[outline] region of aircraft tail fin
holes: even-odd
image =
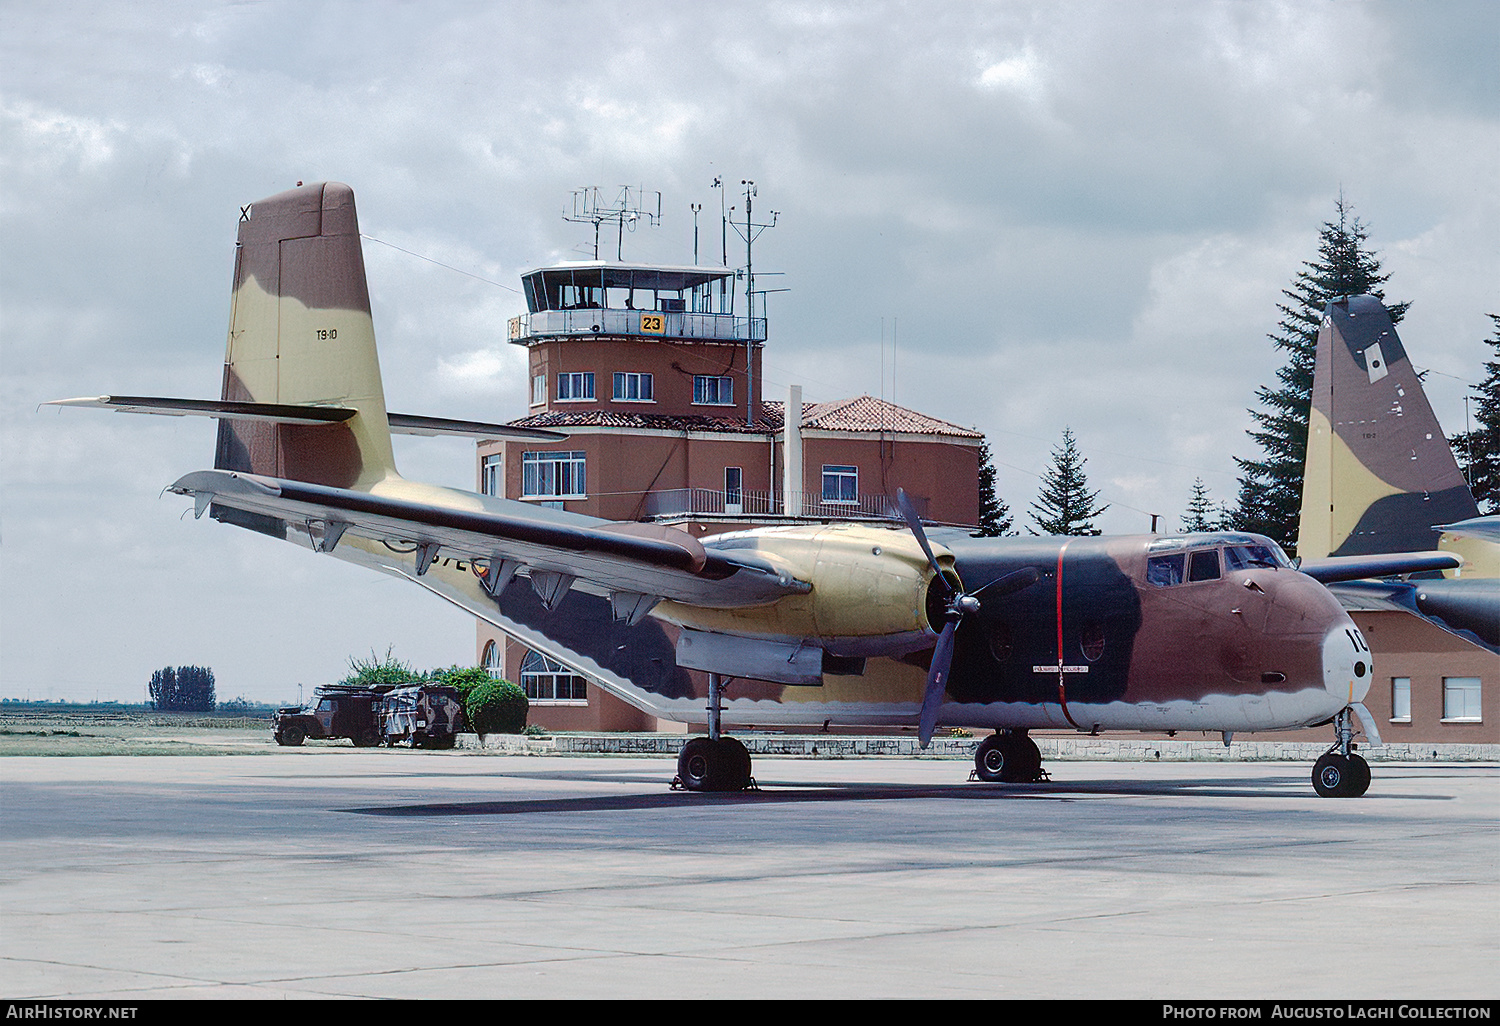
[[[1387,311],[1376,297],[1365,295],[1340,298],[1326,305],[1318,340],[1297,552],[1306,559],[1436,550],[1440,544],[1434,527],[1475,517],[1479,512]]]
[[[353,416],[330,424],[221,419],[214,467],[337,487],[365,489],[396,472],[377,353],[353,193],[347,185],[330,182],[301,186],[257,202],[241,211],[232,308],[221,398],[224,402],[272,404],[278,407],[339,407],[356,410]]]

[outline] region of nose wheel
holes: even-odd
[[[1365,794],[1371,782],[1371,771],[1365,759],[1356,753],[1353,741],[1352,712],[1347,706],[1335,716],[1336,741],[1332,748],[1316,761],[1312,774],[1312,784],[1320,797],[1359,797]]]

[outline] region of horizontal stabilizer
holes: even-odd
[[[1356,556],[1332,557],[1305,560],[1298,566],[1301,572],[1325,584],[1337,582],[1390,577],[1418,573],[1456,569],[1462,565],[1462,560],[1452,553],[1429,551]]]
[[[219,419],[300,425],[338,424],[349,420],[359,411],[351,407],[283,404],[237,401],[106,395],[52,401],[43,404],[108,409],[116,412],[178,416],[199,416]],[[426,436],[447,435],[489,439],[548,442],[567,439],[566,433],[534,428],[522,428],[484,422],[390,413],[388,419],[392,433]]]
[[[349,407],[279,404],[237,401],[106,395],[53,401],[43,404],[110,409],[116,412],[179,416],[199,416],[230,420],[242,420],[289,424],[310,425],[343,423],[355,415],[358,411]]]
[[[1433,530],[1461,537],[1475,537],[1500,544],[1500,515],[1489,515],[1469,519],[1455,523],[1435,526]]]

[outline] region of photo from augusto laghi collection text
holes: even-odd
[[[1162,1019],[1228,1020],[1491,1020],[1494,1007],[1492,1002],[1448,1003],[1387,1001],[1383,1002],[1336,1002],[1332,1003],[1272,1002],[1162,1003]]]

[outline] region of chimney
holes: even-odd
[[[784,513],[788,516],[801,516],[803,512],[803,497],[804,479],[801,428],[802,412],[802,388],[797,385],[790,385],[784,413],[783,481]]]

